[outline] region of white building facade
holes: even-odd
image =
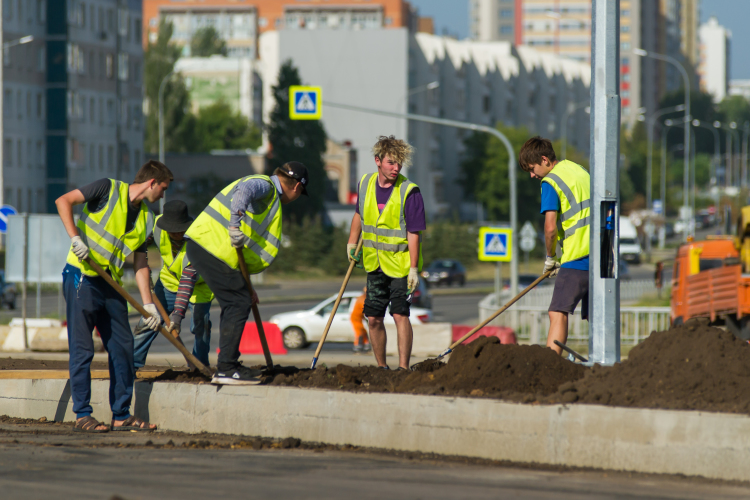
[[[522,3],[515,0],[470,0],[469,5],[470,38],[477,41],[500,41],[515,42],[517,33],[517,25],[516,20],[520,15],[515,8]]]
[[[102,177],[110,177],[131,181],[143,160],[143,52],[141,42],[141,6],[138,0],[49,0],[35,2],[3,3],[2,38],[7,46],[24,36],[33,36],[33,42],[6,48],[3,53],[2,188],[2,202],[13,206],[21,212],[55,212],[54,200],[67,191]]]
[[[699,27],[700,49],[700,57],[698,69],[701,90],[709,93],[713,96],[714,102],[719,102],[727,96],[730,78],[729,68],[731,39],[731,32],[719,24],[717,17],[711,17],[708,22]]]
[[[299,70],[303,83],[323,87],[323,124],[330,138],[338,142],[350,141],[358,156],[357,178],[376,169],[370,149],[379,136],[392,134],[407,140],[416,148],[413,165],[405,174],[420,186],[429,219],[477,213],[474,204],[465,197],[459,181],[467,132],[458,129],[352,111],[326,106],[326,101],[400,113],[409,112],[486,125],[526,126],[531,134],[540,134],[554,140],[560,138],[563,118],[568,117],[568,141],[586,153],[589,146],[589,120],[583,109],[571,114],[572,105],[589,99],[590,65],[541,53],[528,47],[514,47],[511,43],[463,41],[422,33],[411,33],[406,29],[372,29],[359,31],[307,30],[285,30],[265,33],[260,38],[258,67],[263,79],[263,96],[272,96],[271,87],[276,84],[280,65],[289,58]],[[275,104],[274,99],[264,99],[263,106],[266,121]]]

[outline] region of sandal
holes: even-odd
[[[104,433],[109,432],[110,428],[102,429],[97,429],[97,427],[103,426],[107,426],[90,416],[85,416],[78,420],[76,420],[74,430],[76,432],[99,433]]]
[[[126,420],[122,421],[122,426],[115,426],[115,420],[112,421],[111,429],[114,431],[129,431],[148,432],[156,430],[156,426],[152,427],[149,427],[151,424],[138,418],[134,416],[129,416]],[[143,427],[145,423],[146,427]]]

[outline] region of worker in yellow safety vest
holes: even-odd
[[[356,262],[367,271],[367,289],[363,313],[368,317],[371,345],[379,368],[389,369],[386,359],[386,332],[383,321],[388,307],[396,325],[399,356],[399,369],[408,369],[412,346],[413,332],[409,317],[412,295],[419,284],[419,275],[422,265],[420,232],[426,229],[423,199],[417,185],[401,174],[402,169],[410,164],[413,148],[407,143],[394,137],[381,136],[373,148],[374,160],[378,172],[364,175],[359,182],[356,212],[352,220],[347,249],[347,258]],[[359,255],[354,255],[360,234],[363,239],[363,250]]]
[[[278,253],[282,236],[282,205],[293,201],[306,192],[309,181],[307,168],[301,163],[292,161],[277,168],[271,176],[250,175],[231,183],[218,194],[192,224],[186,233],[188,259],[215,295],[221,307],[220,337],[217,370],[212,380],[213,384],[247,385],[260,383],[261,371],[243,367],[239,361],[239,344],[252,304],[259,302],[256,294],[251,296],[240,270],[237,249],[241,249],[242,255],[250,274],[259,273],[271,265]]]
[[[211,333],[210,308],[214,295],[187,259],[185,233],[193,221],[189,214],[187,205],[182,200],[172,200],[164,205],[163,214],[156,218],[153,240],[159,249],[163,264],[154,288],[154,293],[170,316],[170,331],[178,337],[181,331],[181,323],[188,308],[192,311],[191,332],[194,336],[193,355],[206,366],[209,366],[210,337]],[[149,349],[159,332],[139,323],[135,330],[134,363],[136,369],[144,366]]]
[[[111,426],[112,430],[150,431],[157,427],[133,416],[129,413],[135,376],[133,361],[133,338],[128,319],[127,303],[88,263],[86,259],[94,261],[117,281],[121,282],[125,260],[129,255],[133,255],[136,281],[144,306],[149,314],[143,321],[152,329],[157,328],[161,321],[156,306],[152,303],[146,247],[154,226],[154,215],[145,203],[158,201],[173,179],[172,174],[164,164],[151,160],[142,166],[136,175],[134,184],[129,184],[113,179],[102,179],[62,195],[55,202],[61,219],[71,240],[71,247],[63,273],[63,289],[66,301],[71,396],[76,417],[75,430],[83,432],[107,432],[111,427],[92,418],[90,365],[94,355],[92,331],[96,328],[109,355]],[[82,214],[76,225],[73,216],[73,206],[85,204]]]
[[[522,169],[530,174],[531,178],[541,180],[541,212],[544,216],[544,228],[546,256],[543,272],[552,271],[550,277],[556,277],[552,299],[549,308],[550,327],[546,345],[560,354],[562,349],[553,342],[566,343],[568,331],[568,315],[572,314],[580,301],[582,318],[587,320],[589,308],[589,245],[591,216],[590,199],[590,175],[582,166],[568,160],[557,160],[551,141],[537,136],[530,139],[523,145],[519,155],[519,162]],[[561,249],[561,257],[559,263],[556,258],[558,242]]]

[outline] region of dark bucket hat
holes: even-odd
[[[180,200],[173,200],[164,204],[164,208],[163,215],[157,220],[156,225],[164,231],[177,233],[186,231],[190,226],[194,219],[189,216],[187,204]]]

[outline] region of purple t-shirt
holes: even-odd
[[[424,203],[418,188],[414,188],[409,193],[406,199],[404,213],[407,231],[414,233],[426,230],[426,226],[424,208]],[[379,211],[382,212],[393,190],[393,185],[384,189],[376,181],[376,198]],[[355,212],[359,215],[359,199],[357,199]]]

